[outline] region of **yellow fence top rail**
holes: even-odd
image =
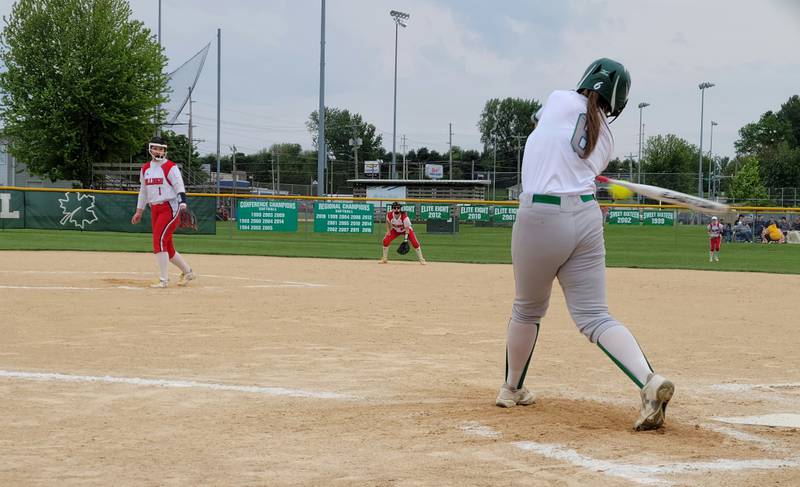
[[[405,199],[356,197],[340,196],[303,196],[281,195],[263,195],[232,193],[187,193],[188,196],[201,197],[244,199],[306,200],[311,201],[321,200],[330,201],[364,201],[417,203],[487,205],[510,206],[518,206],[518,200],[509,201],[438,199],[407,198]],[[136,191],[55,188],[44,188],[0,186],[0,190],[43,192],[74,192],[104,194],[137,195]],[[800,212],[800,207],[770,207],[748,206],[736,206],[731,208],[737,212]],[[606,203],[600,202],[601,206],[617,208],[677,209],[686,208],[678,205],[658,204],[634,204]]]

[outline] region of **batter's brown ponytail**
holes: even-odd
[[[603,118],[608,111],[605,102],[596,91],[588,90],[582,90],[583,94],[587,95],[587,110],[586,131],[587,143],[582,156],[583,159],[588,158],[596,146],[602,125],[604,123]]]

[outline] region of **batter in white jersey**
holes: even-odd
[[[153,238],[153,249],[159,268],[159,280],[151,287],[164,288],[168,287],[168,262],[172,262],[182,271],[177,285],[184,286],[195,278],[195,274],[174,247],[173,234],[178,225],[180,212],[185,210],[187,206],[184,183],[178,166],[166,158],[166,145],[161,137],[154,137],[149,144],[149,149],[152,159],[143,165],[140,172],[140,187],[136,211],[131,220],[132,224],[138,224],[141,220],[145,207],[150,207]]]
[[[606,117],[619,115],[627,104],[630,76],[622,64],[603,58],[591,64],[584,74],[575,91],[557,91],[551,94],[537,115],[538,125],[526,142],[522,170],[522,190],[519,209],[512,233],[512,256],[515,278],[516,295],[507,329],[506,367],[505,380],[495,402],[500,407],[533,404],[534,396],[523,385],[537,339],[541,322],[548,308],[553,281],[557,278],[563,290],[570,313],[578,328],[592,343],[596,343],[640,389],[642,404],[635,430],[657,429],[663,425],[667,404],[674,392],[673,384],[654,372],[631,332],[608,313],[605,286],[605,254],[602,213],[594,195],[594,180],[606,167],[613,152],[614,142]]]

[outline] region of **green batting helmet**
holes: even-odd
[[[627,103],[631,80],[630,75],[626,68],[620,63],[607,58],[602,58],[591,63],[578,84],[577,90],[585,89],[597,92],[610,108],[610,115],[616,117],[622,112]]]

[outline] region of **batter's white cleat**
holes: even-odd
[[[380,264],[385,264],[389,261],[387,259],[383,258],[382,258],[377,262]]]
[[[183,287],[187,286],[189,282],[195,279],[196,279],[196,275],[190,270],[187,274],[182,273],[180,274],[179,279],[177,285]]]
[[[518,405],[529,405],[535,403],[535,398],[533,394],[524,387],[517,389],[513,389],[507,385],[505,383],[501,388],[496,400],[496,405],[500,407],[509,408]]]
[[[659,375],[653,373],[648,378],[647,382],[640,392],[642,401],[640,416],[635,424],[635,431],[643,431],[657,429],[663,426],[665,419],[666,408],[674,393],[674,384],[670,381]]]
[[[151,288],[167,288],[168,286],[168,281],[164,280],[160,280],[148,286]]]
[[[426,260],[424,258],[420,258],[419,260],[418,258],[419,263],[422,265],[426,265]]]

